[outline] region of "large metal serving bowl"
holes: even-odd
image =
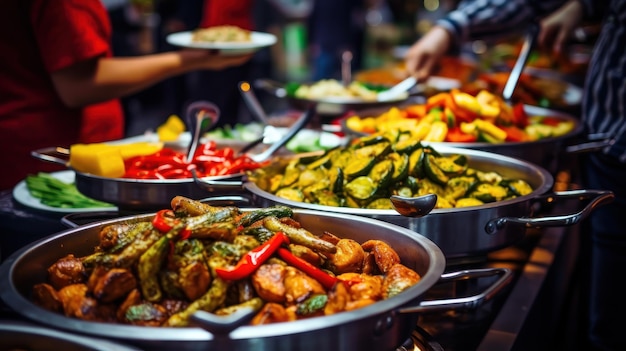
[[[282,198],[264,190],[250,179],[242,185],[251,193],[252,201],[256,206],[269,206],[275,204],[281,204],[289,206],[348,215],[358,215],[381,220],[401,226],[424,235],[434,242],[444,253],[447,258],[479,255],[512,245],[524,237],[527,227],[562,226],[575,224],[597,205],[613,199],[612,192],[596,191],[579,191],[556,193],[550,193],[553,183],[553,176],[543,168],[523,160],[494,153],[466,148],[457,148],[440,145],[434,148],[443,155],[461,154],[468,157],[470,167],[483,171],[494,171],[505,177],[526,180],[534,189],[530,194],[511,199],[464,208],[434,209],[421,218],[406,217],[393,210],[383,210],[328,206],[295,201]],[[535,214],[534,205],[543,201],[547,197],[583,198],[596,197],[585,209],[582,213],[577,213],[567,216],[532,218]]]
[[[383,240],[396,250],[404,264],[419,273],[422,278],[420,282],[394,297],[357,310],[292,322],[257,326],[243,326],[236,329],[228,336],[219,337],[201,328],[172,328],[146,327],[92,322],[69,318],[40,308],[30,300],[30,293],[34,284],[44,282],[47,276],[47,268],[58,259],[70,253],[80,256],[90,254],[98,243],[98,231],[104,226],[113,223],[150,218],[151,214],[110,220],[70,229],[43,239],[19,250],[5,260],[0,269],[0,296],[4,302],[22,316],[42,324],[74,333],[104,338],[152,350],[290,350],[358,350],[362,349],[393,350],[409,338],[416,325],[418,313],[403,313],[398,310],[420,302],[423,294],[439,280],[444,270],[446,262],[441,250],[429,239],[413,231],[399,226],[365,217],[301,209],[295,209],[293,217],[314,234],[327,230],[341,237],[350,238],[362,242],[371,239]]]
[[[524,108],[527,114],[531,115],[555,117],[566,121],[570,121],[574,123],[574,128],[566,134],[560,136],[541,139],[535,141],[523,142],[507,142],[495,144],[484,142],[423,142],[437,148],[444,146],[471,149],[485,151],[521,159],[544,168],[553,174],[558,170],[560,156],[564,150],[565,144],[581,135],[583,131],[583,125],[578,118],[565,112],[553,110],[535,106],[525,105]],[[374,116],[382,113],[386,110],[366,110],[357,112],[358,115],[367,116]],[[365,134],[348,128],[343,119],[342,128],[346,133],[359,136],[367,135]]]

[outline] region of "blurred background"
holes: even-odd
[[[434,22],[456,6],[457,0],[249,0],[253,30],[272,33],[279,39],[276,45],[257,51],[243,78],[250,81],[260,78],[267,78],[282,82],[302,82],[330,78],[341,79],[341,54],[348,50],[352,55],[351,66],[356,79],[389,85],[404,78],[402,58],[407,48],[432,26]],[[169,33],[197,29],[202,21],[203,8],[210,0],[102,0],[109,10],[114,30],[114,49],[117,56],[128,56],[175,50],[165,39]],[[213,101],[228,98],[219,95],[225,86],[233,91],[237,81],[232,78],[215,77],[202,72],[195,72],[164,81],[142,92],[123,99],[127,120],[126,135],[133,136],[151,130],[165,121],[172,114],[182,115],[187,104],[192,101],[202,99]],[[513,64],[522,45],[522,32],[520,35],[499,39],[493,42],[474,42],[467,45],[453,57],[442,63],[437,75],[457,79],[465,83],[473,83],[483,72],[508,71]],[[551,90],[557,95],[561,93],[558,83],[564,81],[581,86],[596,28],[591,26],[580,30],[570,48],[568,60],[555,61],[547,54],[534,51],[526,65],[545,76],[556,77],[550,82],[532,82],[540,85],[542,95]],[[232,124],[250,122],[252,118],[238,96],[231,104],[243,106],[224,109],[222,114]],[[283,113],[285,101],[264,96],[260,96],[265,109],[272,113]],[[491,79],[489,83],[496,84],[497,80]]]

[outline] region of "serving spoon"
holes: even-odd
[[[428,194],[423,196],[413,197],[409,197],[397,195],[392,195],[390,198],[393,208],[400,214],[406,217],[411,217],[416,218],[425,216],[432,211],[436,204],[437,200],[437,194]]]
[[[198,146],[201,136],[213,126],[216,124],[220,116],[220,109],[214,104],[207,101],[197,101],[188,105],[186,112],[187,125],[189,130],[193,132],[192,138],[186,154],[186,160],[189,164],[192,161]]]
[[[384,91],[379,92],[377,95],[377,101],[382,102],[386,101],[390,101],[400,97],[404,93],[405,93],[415,86],[418,82],[416,78],[411,76],[398,83],[392,87]]]

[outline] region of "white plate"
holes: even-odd
[[[45,211],[63,213],[89,212],[112,211],[117,211],[117,207],[100,207],[78,208],[61,208],[48,206],[39,202],[41,201],[31,195],[24,179],[13,188],[13,198],[19,203],[27,207]],[[74,171],[70,170],[62,171],[50,173],[54,177],[66,183],[73,183],[75,176]]]
[[[217,43],[209,42],[198,42],[192,41],[193,31],[186,31],[171,34],[166,37],[166,41],[172,45],[182,47],[200,49],[218,49],[222,55],[239,55],[252,53],[258,51],[259,49],[273,45],[277,42],[277,38],[273,34],[260,32],[251,32],[251,42],[221,42]]]

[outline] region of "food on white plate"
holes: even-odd
[[[237,26],[229,25],[224,25],[222,26],[216,26],[204,28],[200,28],[193,31],[192,36],[192,41],[197,42],[213,43],[228,42],[251,42],[251,31],[243,29]]]
[[[348,86],[344,86],[340,81],[333,79],[324,79],[312,84],[302,84],[296,87],[293,94],[297,98],[309,100],[341,99],[352,100],[375,101],[377,100],[379,90],[357,81],[351,82]]]
[[[66,183],[50,174],[42,172],[29,175],[25,178],[25,183],[29,192],[32,197],[39,199],[42,204],[52,207],[61,208],[89,208],[112,207],[114,206],[111,204],[92,199],[84,195],[78,191],[74,183]]]
[[[246,124],[238,123],[233,126],[229,125],[214,129],[204,134],[204,139],[215,140],[229,140],[245,142],[251,142],[265,135],[264,143],[270,144],[277,141],[288,130],[285,128],[270,126],[265,126],[259,123],[250,123]],[[343,139],[335,134],[308,129],[303,129],[296,134],[284,147],[288,150],[296,153],[303,152],[309,152],[329,149],[337,146],[343,143]]]

